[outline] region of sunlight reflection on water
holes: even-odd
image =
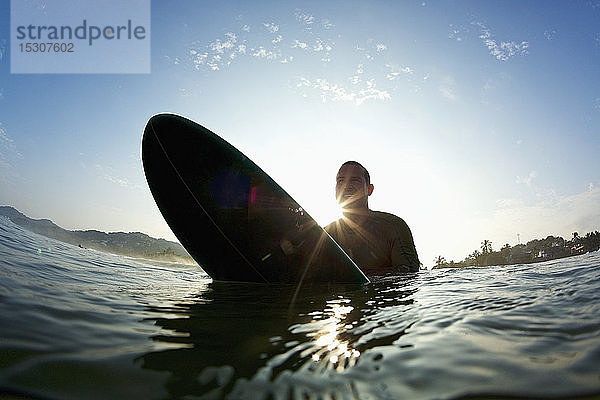
[[[311,357],[313,361],[318,362],[322,360],[327,361],[336,366],[335,369],[339,371],[355,364],[356,360],[360,355],[359,351],[351,347],[351,344],[346,341],[340,341],[338,337],[342,329],[346,330],[352,328],[352,325],[346,325],[344,320],[347,314],[354,308],[346,304],[351,302],[347,299],[340,299],[328,302],[329,308],[324,309],[324,313],[316,313],[314,321],[318,321],[322,317],[326,317],[321,321],[325,324],[318,332],[306,334],[308,338],[313,338],[317,351],[311,350],[312,354]],[[302,352],[301,357],[306,356]],[[290,331],[294,332],[292,326]]]

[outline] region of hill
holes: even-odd
[[[50,219],[31,219],[11,206],[0,206],[0,215],[8,218],[14,223],[32,232],[70,244],[115,254],[133,257],[185,263],[194,263],[194,261],[181,244],[163,239],[155,239],[143,233],[137,232],[126,233],[122,232],[107,233],[95,230],[75,231],[67,230],[55,224]]]

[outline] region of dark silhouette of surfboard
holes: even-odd
[[[305,210],[272,179],[253,162],[233,146],[217,135],[200,125],[180,116],[169,114],[160,114],[151,118],[145,128],[142,143],[142,160],[147,181],[159,209],[168,224],[181,243],[205,272],[215,280],[268,283],[369,283],[368,279],[332,238],[315,222]]]

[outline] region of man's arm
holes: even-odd
[[[420,263],[413,239],[411,231],[405,221],[398,217],[399,220],[396,229],[395,236],[392,242],[392,250],[391,257],[393,266],[403,272],[417,272],[420,267]]]

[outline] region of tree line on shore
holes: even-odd
[[[544,239],[535,239],[530,241],[525,244],[518,244],[514,246],[506,244],[498,251],[493,250],[491,241],[487,240],[482,240],[480,249],[476,249],[463,260],[458,262],[452,261],[448,261],[442,256],[436,257],[434,261],[435,264],[433,268],[453,268],[479,266],[487,266],[531,263],[545,261],[582,254],[600,249],[600,231],[594,231],[581,236],[575,231],[571,240],[566,240],[561,237],[549,236]]]

